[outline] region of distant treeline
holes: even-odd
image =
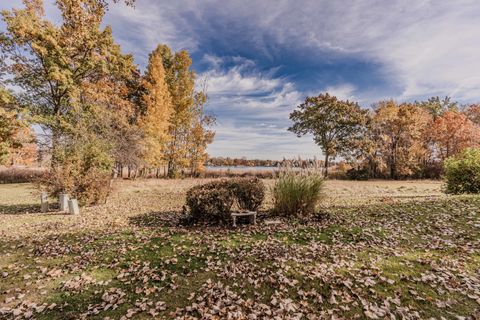
[[[299,137],[307,134],[313,136],[313,140],[320,148],[324,156],[324,175],[328,175],[330,160],[336,158],[346,161],[340,171],[347,171],[347,177],[357,179],[380,178],[400,179],[409,178],[437,178],[441,176],[444,163],[447,159],[456,156],[466,149],[480,147],[480,104],[461,105],[447,97],[443,100],[438,97],[433,97],[425,101],[397,103],[393,100],[378,101],[370,108],[362,108],[358,103],[346,100],[341,100],[326,93],[313,97],[307,97],[290,115],[293,125],[288,129]]]
[[[248,159],[244,157],[240,158],[220,157],[212,157],[207,160],[206,165],[209,166],[236,166],[259,167],[282,167],[305,168],[319,168],[323,166],[324,162],[315,158],[313,159],[300,159],[302,158],[292,159],[273,160],[265,159]]]

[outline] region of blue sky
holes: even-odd
[[[115,38],[122,46],[124,52],[132,53],[140,67],[144,68],[149,52],[160,43],[166,43],[175,50],[186,49],[191,52],[199,78],[206,79],[209,98],[207,110],[217,116],[216,139],[208,150],[211,155],[254,158],[311,157],[322,154],[309,137],[299,138],[286,130],[290,124],[287,116],[305,97],[327,91],[341,98],[354,100],[366,107],[381,99],[392,98],[398,101],[412,101],[435,95],[444,96],[448,95],[463,103],[480,101],[480,1],[476,0],[358,0],[354,1],[220,0],[138,0],[135,9],[121,5],[112,6],[104,22],[112,26]],[[58,14],[52,6],[53,1],[46,0],[47,16],[58,20]],[[21,6],[20,0],[0,1],[1,9]]]

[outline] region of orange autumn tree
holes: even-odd
[[[35,141],[35,136],[31,128],[27,124],[20,127],[15,136],[16,141],[21,147],[12,147],[9,152],[9,156],[6,164],[13,165],[22,165],[31,166],[37,161],[38,157],[38,149],[37,145]]]
[[[429,132],[434,144],[434,151],[437,157],[442,161],[449,157],[457,154],[466,148],[471,147],[475,147],[479,145],[478,140],[480,137],[480,130],[465,114],[455,111],[447,111],[441,116],[436,118],[433,122]]]
[[[214,123],[214,117],[207,115],[205,111],[206,95],[204,91],[196,92],[195,87],[196,74],[192,69],[192,60],[188,52],[185,49],[174,53],[167,45],[159,45],[156,50],[162,55],[165,72],[165,78],[170,94],[172,101],[172,109],[169,118],[168,141],[165,151],[165,156],[168,168],[168,177],[173,178],[178,177],[185,168],[189,168],[192,174],[197,174],[203,169],[203,164],[207,158],[206,147],[213,141],[214,133],[210,128]]]
[[[378,103],[373,115],[369,129],[375,138],[375,150],[378,156],[381,160],[381,165],[391,179],[396,179],[403,176],[409,176],[421,170],[423,161],[428,155],[428,150],[423,143],[426,130],[430,117],[426,111],[413,104],[406,103],[398,104],[392,100],[388,101],[382,101]]]
[[[11,93],[11,92],[0,86],[0,164],[10,165],[19,164],[30,165],[37,159],[37,150],[33,133],[21,113],[17,101]]]
[[[20,148],[23,145],[18,141],[17,136],[24,124],[19,120],[14,108],[14,100],[10,92],[1,87],[0,88],[0,165],[7,164],[13,150]]]
[[[166,156],[168,167],[168,177],[173,178],[178,177],[182,168],[188,167],[189,163],[188,152],[188,138],[194,115],[195,105],[194,94],[195,96],[195,72],[191,69],[192,61],[190,55],[185,49],[178,52],[172,52],[170,48],[166,45],[162,45],[157,48],[162,54],[164,67],[166,74],[166,80],[172,100],[173,109],[169,121],[169,141],[166,150]]]

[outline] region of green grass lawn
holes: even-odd
[[[114,199],[136,197],[136,209],[132,206],[120,224],[100,229],[83,220],[70,220],[70,216],[22,214],[14,210],[15,214],[0,214],[11,225],[37,231],[15,236],[15,230],[3,230],[4,238],[0,242],[0,318],[75,319],[81,318],[104,319],[134,318],[187,319],[203,318],[224,319],[316,319],[320,318],[349,319],[459,319],[480,316],[480,197],[466,196],[405,199],[399,190],[402,201],[384,201],[382,197],[377,201],[340,202],[322,207],[320,214],[307,222],[291,221],[275,225],[242,226],[237,229],[196,227],[188,228],[170,226],[169,219],[172,210],[179,207],[188,182],[180,182],[170,190],[153,184],[142,188],[130,185],[118,189]],[[176,199],[166,210],[153,210],[156,202],[149,202],[152,196],[167,193]],[[84,211],[88,218],[105,209],[97,207]],[[52,224],[58,228],[57,232],[45,227]],[[29,219],[36,227],[31,229],[27,227]],[[29,205],[25,197],[18,205]],[[41,233],[42,226],[49,230]],[[355,190],[356,185],[346,187]]]

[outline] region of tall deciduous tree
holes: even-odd
[[[163,64],[162,47],[160,46],[150,54],[149,61],[144,79],[144,88],[145,92],[142,98],[143,105],[145,109],[144,114],[140,120],[140,126],[143,130],[144,134],[144,145],[143,156],[146,162],[151,166],[158,167],[164,164],[166,160],[165,154],[169,137],[170,116],[173,110],[172,101],[166,79],[165,70]]]
[[[175,53],[173,53],[167,45],[161,45],[156,50],[162,54],[166,77],[172,102],[172,110],[169,120],[169,139],[165,154],[168,166],[168,177],[177,177],[181,168],[191,168],[193,174],[202,168],[200,162],[206,160],[206,146],[213,141],[214,132],[208,129],[214,122],[213,117],[206,115],[204,111],[205,99],[206,97],[204,93],[196,94],[194,89],[195,81],[195,74],[191,68],[192,61],[187,51],[183,50]]]
[[[451,97],[446,96],[444,99],[440,99],[437,95],[436,97],[432,97],[425,101],[416,102],[415,104],[420,107],[426,110],[434,119],[439,116],[448,111],[454,111],[458,110],[458,105],[456,101],[452,101]]]
[[[366,111],[361,109],[357,103],[339,100],[337,98],[326,93],[315,97],[307,97],[304,103],[298,106],[297,109],[290,114],[290,119],[295,123],[288,130],[296,133],[299,137],[306,134],[312,134],[316,144],[320,146],[325,157],[325,169],[324,173],[327,177],[328,171],[329,161],[331,157],[345,153],[349,151],[354,143],[359,137],[360,128],[364,125],[366,118]]]
[[[130,125],[134,123],[135,106],[131,103],[128,83],[136,71],[131,56],[122,54],[119,46],[114,42],[110,28],[101,26],[106,7],[106,1],[96,0],[57,0],[56,4],[60,11],[62,19],[59,26],[45,19],[41,0],[24,0],[25,8],[1,12],[6,25],[6,32],[1,35],[0,44],[2,52],[10,62],[5,70],[12,76],[10,82],[22,89],[18,99],[27,107],[33,122],[42,126],[51,135],[52,171],[52,183],[62,182],[61,177],[69,176],[64,184],[59,183],[58,187],[68,191],[83,193],[86,189],[96,190],[107,179],[119,149],[120,133],[130,130]],[[93,189],[87,185],[99,177],[103,178]],[[98,197],[90,197],[88,201],[99,201]]]
[[[194,97],[194,83],[195,75],[191,68],[192,61],[187,51],[183,50],[172,55],[166,49],[165,54],[167,69],[167,78],[173,103],[173,110],[170,120],[170,141],[167,149],[168,169],[168,173],[169,177],[176,177],[180,168],[188,166],[188,137],[193,117]],[[170,55],[170,60],[167,59]]]
[[[382,160],[380,155],[380,151],[378,147],[380,144],[381,138],[378,131],[375,127],[373,122],[374,112],[369,110],[366,115],[366,120],[365,125],[359,131],[359,135],[362,139],[356,139],[355,143],[345,158],[357,170],[366,170],[367,177],[376,177],[380,172],[382,164]]]
[[[59,27],[45,19],[42,2],[37,0],[24,0],[25,8],[1,12],[8,29],[2,36],[1,49],[11,61],[8,70],[13,77],[12,82],[23,89],[21,96],[23,102],[29,106],[33,121],[41,125],[51,133],[53,158],[55,159],[57,146],[64,133],[71,131],[75,116],[79,111],[82,100],[83,87],[92,83],[99,83],[113,75],[128,77],[132,67],[132,57],[121,54],[119,46],[114,43],[110,27],[101,28],[101,22],[105,12],[105,2],[93,0],[58,0],[56,3],[62,15],[62,23]]]

